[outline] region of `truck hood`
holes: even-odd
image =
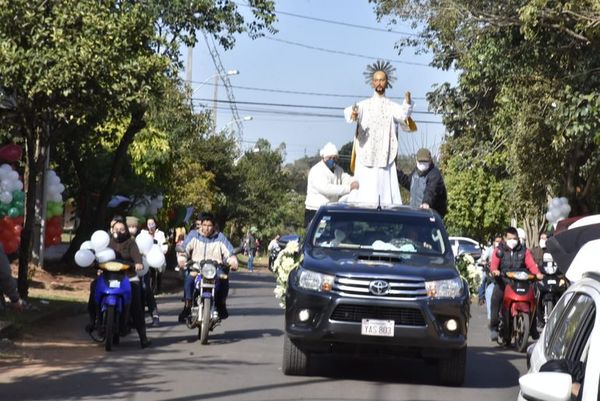
[[[456,269],[452,255],[433,256],[404,253],[377,252],[370,250],[348,250],[312,248],[304,250],[304,259],[302,264],[304,268],[326,274],[358,276],[362,275],[375,276],[384,276],[388,275],[420,277],[427,281],[447,279],[458,277],[459,273]]]

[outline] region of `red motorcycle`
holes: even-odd
[[[536,303],[535,292],[533,283],[537,277],[526,270],[502,272],[501,275],[505,282],[505,287],[498,328],[498,344],[503,345],[510,346],[513,341],[516,348],[519,352],[524,352],[526,349],[532,325],[535,324],[533,318],[535,315]]]

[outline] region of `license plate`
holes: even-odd
[[[377,336],[394,337],[394,326],[395,322],[392,320],[384,320],[366,319],[362,319],[361,335],[373,336]]]
[[[547,284],[555,284],[557,283],[556,280],[552,279],[553,280],[547,280]]]
[[[120,281],[118,280],[109,280],[109,287],[112,288],[119,288],[120,286]]]

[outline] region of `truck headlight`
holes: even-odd
[[[453,279],[430,281],[425,282],[428,296],[432,298],[455,298],[461,296],[463,291],[463,284],[461,278],[455,278]]]
[[[317,291],[328,292],[332,289],[334,281],[334,276],[315,272],[309,270],[301,269],[298,276],[298,284],[300,288],[312,290]]]

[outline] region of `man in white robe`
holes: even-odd
[[[397,126],[399,126],[405,131],[411,131],[406,121],[412,112],[412,104],[405,102],[401,105],[385,97],[385,91],[389,84],[388,75],[384,70],[377,70],[373,73],[371,83],[375,91],[373,97],[362,101],[353,106],[347,107],[344,111],[347,122],[358,122],[358,130],[354,145],[356,156],[354,176],[358,181],[360,185],[359,189],[350,193],[346,201],[373,204],[402,204],[395,162],[398,150]]]
[[[307,193],[305,203],[305,227],[307,227],[319,208],[321,206],[331,202],[336,202],[343,196],[347,194],[351,191],[359,188],[358,182],[351,176],[343,171],[343,170],[337,163],[339,157],[337,147],[332,143],[327,143],[320,152],[322,159],[310,169],[307,182]]]

